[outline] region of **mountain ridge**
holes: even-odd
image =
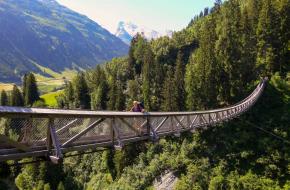
[[[132,38],[138,33],[142,34],[147,40],[157,39],[158,38],[164,36],[172,36],[172,31],[169,31],[169,30],[164,33],[159,32],[155,30],[151,29],[147,27],[141,27],[131,22],[128,22],[120,21],[116,30],[115,35],[121,39],[121,40],[127,44],[130,44]]]
[[[90,19],[86,16],[82,15],[71,10],[60,4],[54,0],[37,0],[33,1],[25,0],[6,0],[0,2],[0,82],[19,82],[23,74],[30,71],[45,75],[34,63],[47,67],[57,72],[67,69],[73,69],[77,70],[91,68],[97,64],[102,63],[116,57],[126,55],[128,51],[128,46],[115,36],[95,22]]]

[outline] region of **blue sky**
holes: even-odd
[[[66,6],[69,8],[87,16],[98,23],[105,28],[114,33],[117,27],[119,21],[131,22],[141,26],[143,26],[162,32],[166,30],[171,30],[178,31],[186,26],[194,15],[197,14],[206,7],[212,7],[215,0],[56,0],[61,4]]]

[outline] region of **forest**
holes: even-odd
[[[143,101],[146,111],[184,111],[203,110],[222,107],[236,103],[246,97],[255,87],[262,78],[267,76],[269,80],[264,94],[253,108],[243,115],[230,122],[191,133],[186,131],[180,138],[172,137],[161,138],[157,143],[143,142],[126,145],[123,150],[108,149],[103,151],[66,158],[62,164],[54,165],[48,162],[40,162],[23,165],[18,165],[12,161],[0,163],[0,189],[33,189],[38,190],[61,189],[153,189],[153,181],[167,171],[173,171],[179,179],[173,188],[177,190],[202,189],[290,189],[290,47],[290,0],[230,0],[222,2],[217,0],[214,7],[207,8],[192,19],[186,28],[173,34],[172,38],[162,37],[148,42],[140,33],[131,40],[128,56],[114,59],[93,69],[81,72],[71,81],[67,83],[63,93],[57,97],[58,108],[71,109],[113,110],[123,111],[130,109],[134,100]],[[48,107],[39,96],[34,75],[31,73],[24,76],[22,90],[15,85],[11,93],[1,92],[1,105],[37,107]]]

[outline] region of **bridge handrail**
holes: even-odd
[[[116,111],[94,111],[90,110],[64,109],[40,108],[13,107],[9,106],[0,106],[0,117],[12,117],[16,115],[20,117],[41,117],[45,118],[54,117],[66,117],[70,116],[77,117],[130,117],[135,116],[133,117],[156,116],[172,116],[177,115],[175,116],[186,115],[192,115],[208,113],[212,113],[226,111],[232,109],[237,108],[241,105],[246,103],[260,96],[262,92],[265,85],[266,80],[264,78],[261,82],[251,94],[243,100],[236,104],[235,105],[223,108],[209,110],[201,111],[196,111],[174,112],[154,112],[138,113],[134,112]]]

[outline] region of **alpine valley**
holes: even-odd
[[[0,82],[10,83],[13,82],[19,83],[23,74],[31,71],[46,77],[52,77],[50,73],[55,72],[60,73],[66,70],[81,70],[93,67],[96,65],[112,59],[112,58],[126,55],[128,51],[128,46],[118,38],[112,34],[95,22],[86,17],[71,10],[59,4],[54,0],[0,0]]]

